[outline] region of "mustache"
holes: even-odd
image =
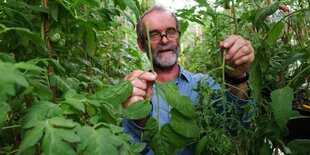
[[[174,52],[177,53],[177,50],[174,46],[170,45],[164,45],[159,47],[155,50],[155,52],[156,54],[160,52],[169,50]]]

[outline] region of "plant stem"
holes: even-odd
[[[222,102],[223,106],[224,118],[224,123],[226,123],[226,103],[225,88],[226,83],[225,80],[225,61],[226,51],[227,53],[226,49],[223,50],[222,63],[222,79],[221,88]]]
[[[149,57],[150,63],[152,72],[155,73],[153,63],[152,57],[151,46],[150,40],[149,27],[148,23],[146,23],[146,30],[147,34],[148,48],[148,52],[147,50]]]
[[[290,86],[294,80],[298,77],[299,77],[299,75],[303,73],[309,69],[310,69],[310,66],[307,67],[296,75],[293,79],[291,79],[287,85],[288,86]]]
[[[50,60],[54,58],[53,57],[51,43],[49,35],[49,14],[43,14],[45,15],[44,18],[44,34],[45,34],[44,36],[47,47],[48,53],[48,57]],[[50,87],[52,95],[52,102],[55,103],[56,103],[56,91],[55,87]],[[54,70],[53,66],[49,65],[48,68],[48,78],[50,84],[50,76],[54,71]],[[48,8],[48,0],[43,0],[43,5],[47,10]]]
[[[152,73],[156,73],[155,72],[153,64],[152,56],[151,47],[150,39],[149,26],[147,22],[146,24],[147,39],[148,41],[148,54],[150,62],[150,66],[151,66]],[[160,116],[159,118],[160,114],[160,108],[159,97],[157,83],[155,80],[154,86],[155,84],[155,89],[157,101],[157,113],[156,118],[158,123],[159,129],[160,131],[160,118],[159,120]]]
[[[22,125],[13,125],[11,126],[3,127],[2,130],[4,130],[14,128],[20,127]]]
[[[235,11],[236,13],[235,9],[235,5],[234,0],[232,0],[232,10],[234,22],[235,29],[234,34],[238,34],[238,27],[237,22],[236,15]]]

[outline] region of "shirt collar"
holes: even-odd
[[[181,65],[179,65],[179,69],[180,69],[179,75],[177,81],[178,84],[179,80],[186,80],[188,83],[190,78],[188,77],[190,77],[189,72],[184,69]]]

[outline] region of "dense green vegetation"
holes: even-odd
[[[134,119],[145,117],[151,109],[146,99],[123,111],[120,104],[126,100],[132,91],[131,82],[121,80],[125,75],[136,69],[149,70],[149,63],[144,53],[140,52],[136,44],[135,23],[138,18],[153,2],[145,0],[59,0],[53,1],[8,0],[0,2],[0,154],[139,154],[145,147],[144,143],[128,143],[131,137],[123,133],[123,128],[119,126],[123,117]],[[143,138],[151,141],[151,147],[159,154],[172,154],[192,143],[197,143],[196,153],[217,154],[270,154],[281,151],[287,154],[309,154],[310,141],[302,139],[290,141],[285,136],[290,132],[286,125],[290,119],[306,118],[291,108],[294,103],[298,110],[309,103],[310,47],[310,1],[294,0],[277,1],[219,0],[212,4],[202,0],[196,0],[197,5],[176,11],[182,26],[182,54],[179,62],[186,68],[194,72],[208,73],[215,77],[218,82],[225,85],[222,74],[224,70],[230,68],[222,63],[222,57],[218,48],[218,42],[231,34],[239,34],[252,41],[255,51],[256,59],[250,71],[251,98],[250,103],[242,107],[250,117],[241,117],[234,113],[236,109],[233,104],[224,105],[229,115],[219,115],[213,105],[211,98],[214,94],[202,83],[198,89],[200,94],[201,104],[195,108],[186,97],[178,94],[173,83],[158,85],[160,91],[173,108],[171,122],[159,129],[157,119],[149,119]],[[239,122],[240,118],[250,123],[247,128]],[[227,91],[224,86],[220,93]],[[254,102],[256,107],[249,106]],[[178,107],[174,99],[178,99]],[[226,100],[223,96],[220,100]]]

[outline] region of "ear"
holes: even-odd
[[[143,40],[139,37],[137,40],[138,45],[141,51],[142,50],[144,52],[146,52],[146,50],[143,46],[143,42],[142,44]]]

